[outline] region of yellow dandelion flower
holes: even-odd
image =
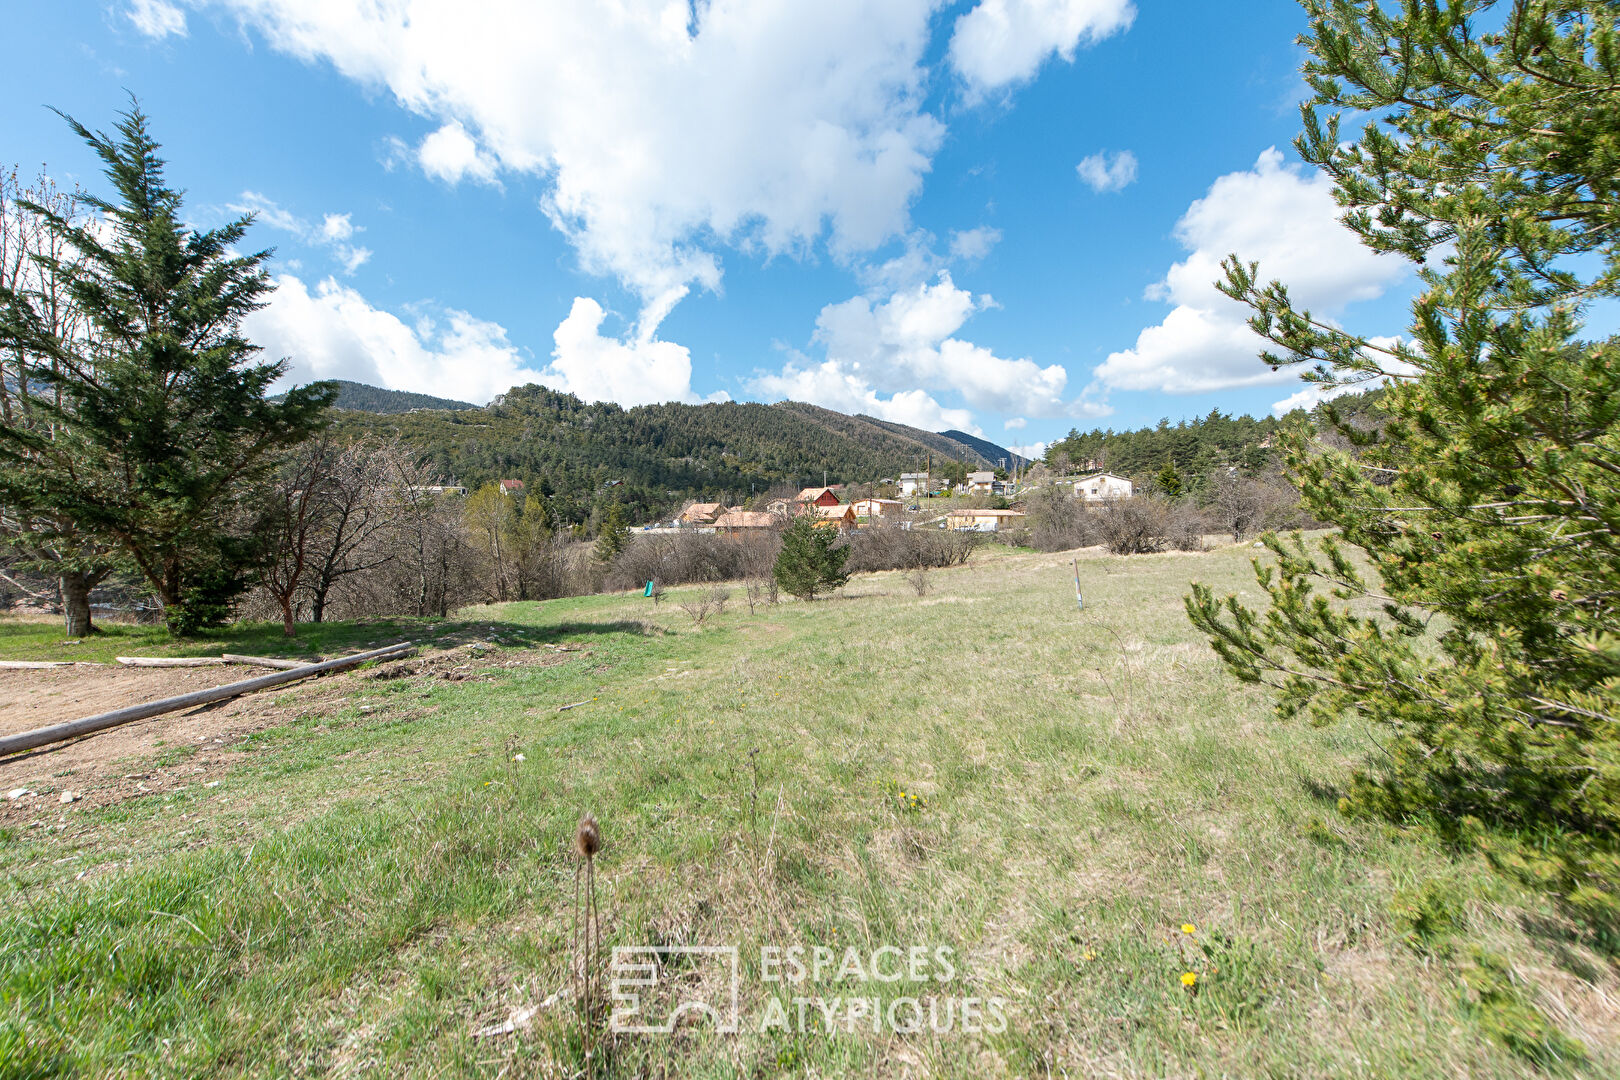
[[[1181,984],[1187,987],[1194,987],[1198,981],[1198,974],[1195,972],[1184,972],[1181,977]]]
[[[1196,928],[1194,924],[1188,923],[1183,923],[1180,928],[1182,933],[1189,935],[1196,933]]]

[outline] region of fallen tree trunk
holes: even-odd
[[[39,661],[0,661],[0,669],[46,669],[67,666],[73,666],[74,661],[59,661],[55,662]]]
[[[143,667],[188,667],[217,666],[226,663],[223,658],[206,657],[194,658],[174,658],[119,656],[115,658],[119,664],[126,666]]]
[[[311,661],[290,660],[278,658],[253,656],[227,653],[222,655],[221,660],[226,663],[293,670],[310,665]]]
[[[0,756],[27,750],[158,715],[223,700],[254,691],[356,666],[372,660],[393,659],[415,651],[408,642],[224,685],[0,738]]]

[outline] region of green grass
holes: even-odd
[[[453,643],[487,631],[489,622],[470,622],[460,617],[448,619],[402,617],[316,624],[299,623],[297,636],[288,639],[280,622],[241,623],[196,637],[175,637],[162,626],[119,622],[98,623],[97,633],[82,639],[65,640],[58,621],[41,618],[0,619],[0,660],[84,661],[110,663],[119,655],[179,657],[219,656],[223,651],[247,655],[294,658],[319,655],[330,656],[409,640],[424,643]],[[507,628],[515,641],[538,630],[521,625]]]
[[[565,987],[575,878],[570,839],[581,811],[601,819],[598,895],[606,944],[733,943],[743,948],[743,1032],[729,1037],[697,1024],[672,1037],[622,1037],[599,1046],[596,1073],[615,1076],[1429,1076],[1614,1075],[1616,972],[1535,900],[1421,837],[1338,815],[1335,784],[1372,748],[1360,728],[1278,724],[1261,694],[1233,683],[1187,625],[1179,601],[1193,577],[1255,596],[1242,547],[1207,554],[1085,560],[1086,612],[1076,613],[1068,561],[992,548],[918,598],[897,573],[860,577],[833,599],[748,612],[740,597],[700,631],[674,606],[621,595],[463,611],[458,625],[509,641],[575,641],[586,649],[551,667],[500,667],[493,652],[485,680],[375,682],[338,705],[253,736],[228,778],[0,834],[0,1074],[577,1076],[583,1051],[568,1007],[543,1008],[525,1032],[486,1041],[472,1033]],[[958,974],[939,995],[1006,999],[1003,1033],[760,1032],[766,1005],[795,991],[761,980],[759,947],[951,947]],[[915,987],[843,980],[798,989],[801,996],[897,998]]]

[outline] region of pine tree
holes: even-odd
[[[845,584],[850,576],[843,568],[850,554],[849,546],[837,544],[839,538],[835,530],[817,526],[807,517],[799,517],[783,531],[781,549],[773,568],[773,577],[784,590],[804,600],[813,600],[817,594],[831,592]]]
[[[629,543],[630,535],[629,529],[624,519],[624,512],[621,503],[615,499],[609,506],[602,521],[593,554],[596,561],[605,565],[613,562]]]
[[[1255,567],[1272,605],[1264,614],[1195,586],[1188,613],[1238,677],[1278,688],[1280,710],[1326,722],[1348,714],[1373,723],[1380,751],[1356,777],[1346,806],[1432,827],[1454,843],[1476,845],[1498,866],[1555,895],[1596,923],[1620,915],[1620,540],[1620,341],[1582,342],[1582,309],[1620,290],[1620,40],[1611,2],[1520,2],[1490,20],[1501,28],[1476,36],[1469,21],[1494,5],[1473,0],[1385,5],[1366,0],[1308,0],[1310,101],[1298,152],[1332,176],[1346,223],[1372,249],[1406,256],[1423,277],[1407,341],[1387,344],[1345,333],[1293,305],[1283,284],[1261,285],[1256,267],[1229,259],[1223,290],[1253,307],[1252,327],[1280,348],[1265,363],[1311,365],[1307,379],[1329,385],[1390,378],[1380,431],[1339,426],[1351,450],[1333,450],[1295,430],[1283,438],[1287,465],[1313,515],[1340,528],[1317,549],[1268,536],[1274,564]],[[1339,134],[1341,112],[1373,118],[1354,142]]]
[[[1156,475],[1155,481],[1159,489],[1169,498],[1178,498],[1183,492],[1183,482],[1171,461],[1167,459],[1162,467]]]
[[[54,330],[36,295],[0,291],[0,346],[24,357],[27,376],[50,388],[54,396],[35,405],[49,415],[52,438],[37,428],[0,422],[0,503],[22,512],[61,515],[87,537],[109,540],[137,567],[161,602],[171,630],[183,633],[222,621],[267,554],[264,505],[255,498],[283,452],[321,428],[336,388],[324,382],[294,389],[273,403],[265,393],[285,371],[285,364],[253,362],[258,349],[241,336],[239,324],[272,286],[262,265],[270,253],[234,254],[252,219],[246,216],[216,230],[196,231],[184,225],[180,192],[168,187],[146,116],[134,105],[110,137],[63,117],[102,160],[112,197],[78,196],[100,222],[74,222],[33,205],[72,256],[47,260],[46,269],[65,278],[68,294],[87,324],[85,332],[69,336]]]

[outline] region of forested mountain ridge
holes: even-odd
[[[334,404],[335,408],[382,414],[404,413],[416,409],[470,410],[479,407],[471,403],[412,392],[386,389],[347,380],[331,380],[339,387],[339,396]]]
[[[1008,468],[1021,467],[1030,463],[1030,459],[992,442],[962,431],[952,429],[938,434],[942,437],[962,444],[977,452],[984,461],[986,468]]]
[[[1279,458],[1272,444],[1285,423],[1304,421],[1323,429],[1326,423],[1320,406],[1311,412],[1296,410],[1281,418],[1234,416],[1214,409],[1206,416],[1173,424],[1163,418],[1155,427],[1121,431],[1111,429],[1073,430],[1063,439],[1050,444],[1045,455],[1048,464],[1062,471],[1085,472],[1100,468],[1144,483],[1169,463],[1184,478],[1201,477],[1216,468],[1235,467],[1246,472],[1266,471],[1276,466]],[[1339,397],[1330,404],[1343,421],[1365,429],[1379,425],[1383,414],[1377,405],[1382,392],[1374,390]]]
[[[869,482],[922,468],[927,461],[961,460],[972,468],[985,464],[974,449],[939,435],[858,415],[853,417],[801,403],[669,403],[625,408],[609,403],[591,403],[535,385],[514,388],[482,409],[375,414],[343,410],[334,416],[338,433],[400,438],[428,457],[443,476],[472,487],[500,478],[523,479],[531,492],[545,496],[555,521],[582,522],[611,501],[622,502],[630,521],[661,517],[688,497],[739,502],[774,488]]]

